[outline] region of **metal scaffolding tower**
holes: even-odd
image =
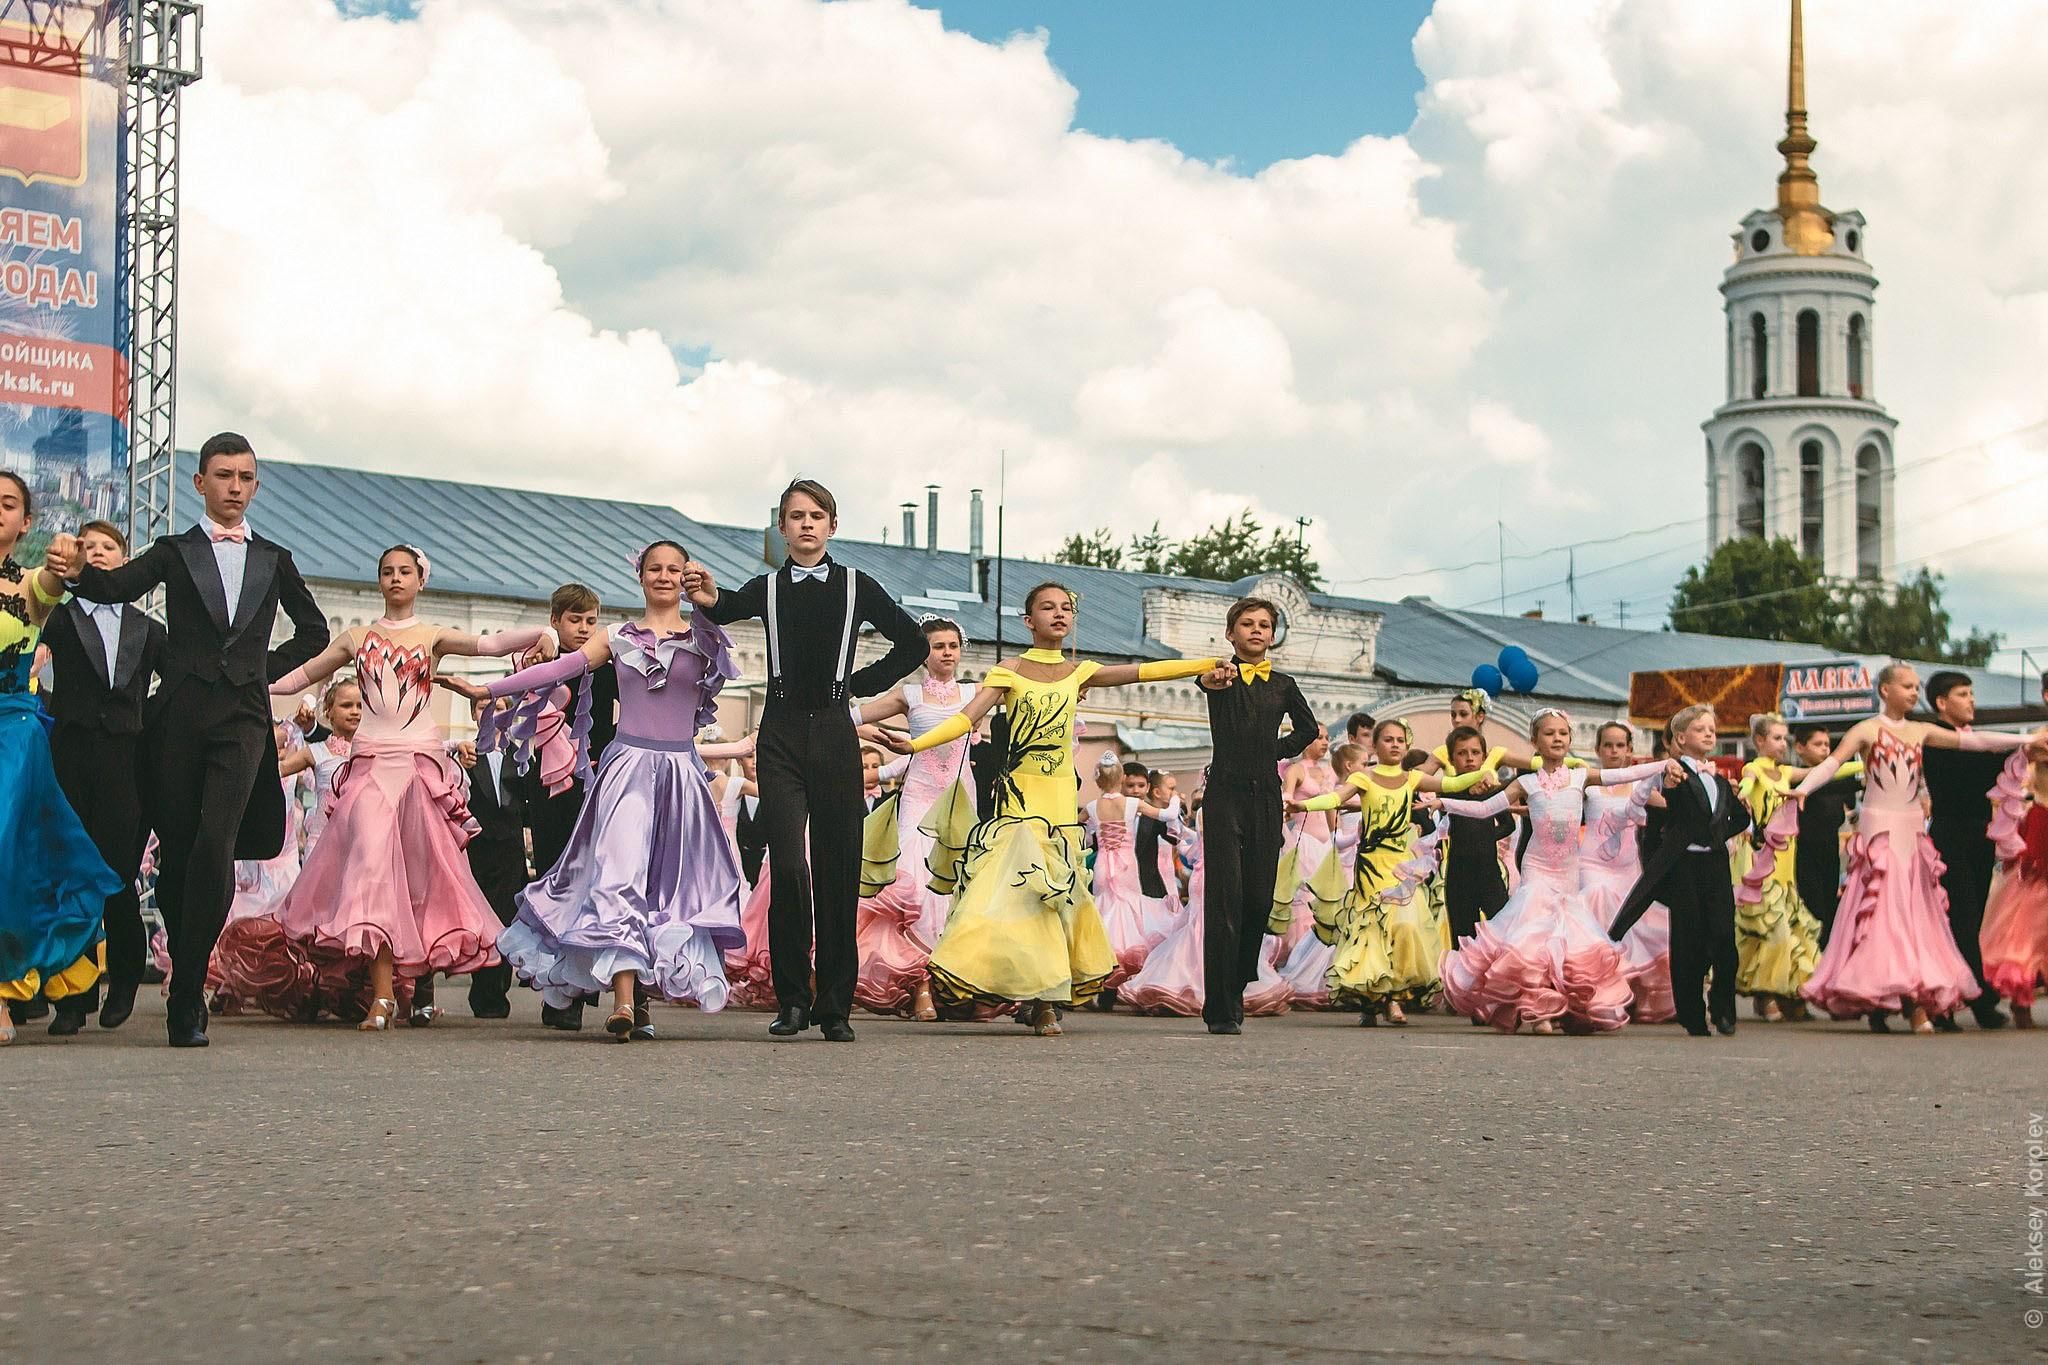
[[[181,93],[201,76],[201,4],[196,0],[127,0],[122,29],[129,85],[125,132],[127,167],[125,210],[128,238],[123,264],[128,276],[119,292],[128,309],[131,374],[128,453],[130,476],[130,539],[138,548],[173,529],[176,394],[178,223]]]

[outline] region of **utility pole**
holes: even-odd
[[[1578,617],[1576,599],[1575,574],[1575,548],[1568,550],[1568,571],[1567,576],[1568,598],[1568,610],[1570,618],[1575,622]]]

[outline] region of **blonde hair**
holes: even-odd
[[[1758,742],[1771,727],[1786,724],[1783,714],[1773,711],[1751,714],[1748,723],[1748,731],[1752,743]]]
[[[1675,742],[1677,734],[1681,731],[1688,728],[1701,717],[1715,715],[1715,708],[1707,704],[1695,704],[1683,708],[1668,721],[1665,730],[1667,744]]]

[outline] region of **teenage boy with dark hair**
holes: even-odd
[[[1945,868],[1940,881],[1947,894],[1949,920],[1953,937],[1974,979],[1983,983],[1981,939],[1982,922],[1996,856],[1987,831],[1992,812],[1989,792],[1998,779],[2006,757],[2003,753],[1947,749],[1926,745],[1922,754],[1924,778],[1932,808],[1927,831]],[[1977,711],[1972,682],[1967,674],[1946,670],[1933,673],[1926,685],[1926,697],[1939,727],[1965,734],[1972,727]],[[2009,1022],[1997,1007],[2000,997],[1987,985],[1968,1005],[1981,1028],[1997,1029]],[[1951,1015],[1933,1016],[1937,1031],[1954,1031],[1957,1027]]]

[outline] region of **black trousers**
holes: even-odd
[[[1661,899],[1669,911],[1671,932],[1670,975],[1678,1021],[1689,1029],[1705,1029],[1710,1018],[1734,1018],[1738,956],[1734,927],[1735,904],[1727,854],[1716,849],[1701,853],[1685,852],[1663,882]]]
[[[1981,931],[1990,884],[1997,860],[1984,823],[1931,822],[1928,833],[1945,867],[1940,881],[1948,897],[1948,916],[1953,938],[1975,980],[1983,982]],[[1981,994],[1968,1004],[1979,1019],[1994,1011],[2001,997],[1986,984]]]
[[[1483,858],[1451,858],[1446,862],[1445,879],[1446,907],[1454,945],[1474,935],[1479,922],[1496,914],[1506,905],[1508,895],[1498,856]]]
[[[1270,915],[1283,839],[1281,797],[1277,776],[1268,780],[1221,777],[1212,774],[1203,808],[1203,858],[1206,882],[1204,909],[1204,1019],[1210,1023],[1242,1022],[1244,988],[1256,977],[1266,926]]]
[[[517,893],[527,885],[527,865],[522,831],[516,830],[503,837],[482,836],[472,841],[467,850],[471,871],[490,906],[502,924],[509,926],[517,916]],[[502,962],[478,970],[471,975],[468,997],[471,1010],[493,1011],[508,1004],[513,975],[510,964]]]
[[[586,797],[585,784],[581,779],[572,779],[570,787],[558,794],[541,796],[531,807],[534,865],[540,875],[545,876],[556,864],[565,850],[581,812]]]
[[[135,884],[147,839],[140,792],[141,736],[109,734],[86,726],[59,724],[50,736],[51,754],[60,786],[104,860],[123,884],[105,903],[103,920],[109,980],[133,987],[142,981],[146,952],[146,938]],[[96,984],[68,1005],[90,1013],[97,1008],[100,987]]]
[[[208,963],[232,901],[236,841],[262,765],[271,718],[262,687],[238,688],[193,679],[180,686],[172,697],[159,696],[142,746],[149,780],[145,808],[159,838],[157,904],[163,916],[172,959],[169,1008],[193,1014],[202,1013]]]
[[[858,965],[855,931],[863,818],[859,745],[845,705],[813,710],[773,701],[762,717],[757,744],[757,781],[761,795],[759,818],[767,834],[770,887],[769,931],[773,983],[780,1008],[805,1007],[818,1020],[844,1020],[850,1016]],[[814,936],[816,991],[811,985]]]
[[[1795,862],[1795,880],[1800,899],[1820,923],[1819,945],[1824,949],[1829,941],[1839,901],[1841,867],[1838,845],[1810,850],[1807,841],[1802,838],[1797,846]]]

